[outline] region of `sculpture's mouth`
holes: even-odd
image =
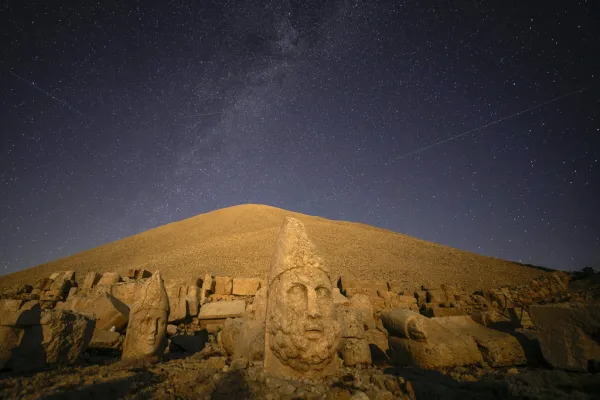
[[[305,332],[306,336],[310,339],[317,339],[321,337],[323,333],[323,328],[320,324],[312,323],[308,323],[305,328]]]

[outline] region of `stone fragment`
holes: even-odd
[[[214,293],[215,287],[215,282],[210,274],[206,274],[203,280],[203,281],[200,294],[200,305],[204,304],[208,296],[212,293]]]
[[[439,323],[447,329],[461,335],[471,336],[476,342],[485,362],[492,367],[500,367],[518,365],[523,365],[527,363],[524,350],[519,343],[516,337],[506,333],[487,328],[475,322],[468,316],[451,316],[447,317],[440,317],[431,319]]]
[[[461,316],[465,316],[469,314],[465,308],[444,307],[440,307],[436,305],[428,304],[424,312],[425,315],[429,317],[438,317]]]
[[[241,317],[245,311],[246,304],[244,300],[234,300],[232,301],[223,301],[205,304],[201,306],[198,318],[200,320],[234,318]]]
[[[145,281],[131,281],[129,282],[122,282],[114,284],[109,286],[103,287],[102,286],[98,288],[98,291],[106,291],[119,300],[125,304],[131,309],[138,298],[144,285]]]
[[[509,308],[507,309],[510,319],[515,326],[519,328],[523,328],[528,329],[533,327],[533,323],[529,313],[523,306],[518,308]]]
[[[170,325],[167,325],[167,334],[168,336],[172,336],[176,334],[177,332],[177,326],[172,324],[168,324]]]
[[[215,277],[215,294],[223,294],[228,295],[232,294],[233,284],[233,279],[230,277],[225,277],[217,276],[219,277]]]
[[[100,280],[102,276],[102,275],[96,272],[92,271],[87,274],[81,286],[84,289],[90,289],[96,286]]]
[[[342,338],[339,352],[345,366],[352,367],[360,364],[371,365],[371,354],[369,345],[365,339],[351,338]]]
[[[295,218],[287,217],[282,225],[268,277],[267,314],[265,336],[265,372],[270,375],[300,379],[318,379],[336,373],[338,367],[336,354],[340,338],[340,326],[335,317],[335,310],[332,298],[332,277],[324,262],[316,253],[315,247],[308,237],[303,224]]]
[[[448,299],[447,300],[446,293],[442,290],[428,290],[426,294],[427,303],[433,303],[437,304],[446,302]]]
[[[193,353],[197,352],[202,351],[208,340],[208,333],[206,330],[198,331],[196,335],[183,335],[173,336],[171,339],[174,344],[180,347],[187,352]]]
[[[349,307],[359,310],[362,314],[364,323],[367,329],[375,329],[376,327],[374,316],[373,317],[374,312],[371,301],[369,297],[365,295],[360,294],[354,296],[350,299],[350,303]]]
[[[332,293],[332,298],[335,306],[342,305],[348,305],[350,304],[350,300],[343,295],[341,293],[339,288],[333,288]]]
[[[76,295],[78,291],[78,287],[71,287],[69,290],[67,297],[67,299]]]
[[[20,320],[17,326],[22,330],[19,344],[12,351],[11,357],[7,365],[8,368],[17,371],[28,371],[41,368],[48,364],[62,365],[75,363],[87,347],[92,336],[94,328],[94,320],[84,315],[64,310],[46,310],[41,312],[33,310],[28,310],[39,315],[37,321],[29,320],[24,325]]]
[[[152,276],[151,272],[143,268],[137,268],[133,269],[129,269],[128,272],[127,277],[133,280],[138,280],[148,278]]]
[[[110,330],[113,326],[117,332],[124,332],[128,324],[130,311],[128,306],[110,294],[101,291],[88,296],[76,296],[70,300],[58,306],[57,308],[75,311],[89,315],[96,320],[95,327],[98,330]]]
[[[343,293],[347,298],[351,298],[357,295],[362,295],[367,296],[372,298],[376,298],[378,296],[377,293],[378,290],[374,288],[364,287],[366,288],[349,288],[344,290]]]
[[[266,319],[267,294],[267,286],[260,288],[257,292],[254,298],[253,307],[253,315],[254,313],[253,319],[264,322]]]
[[[165,288],[169,301],[169,308],[170,310],[168,323],[171,323],[183,321],[188,315],[187,298],[186,299],[189,285],[189,281],[182,279],[176,279],[165,282]]]
[[[124,336],[117,332],[108,331],[99,329],[95,329],[90,342],[88,348],[98,350],[120,350],[122,347]]]
[[[364,338],[365,331],[364,328],[363,315],[361,311],[356,309],[350,308],[341,308],[337,310],[337,315],[341,330],[341,338],[355,338],[360,339]]]
[[[100,279],[97,284],[98,285],[113,285],[121,281],[121,279],[120,275],[116,272],[105,272]]]
[[[596,360],[600,360],[600,345],[598,337],[600,330],[600,305],[594,304],[562,303],[564,304],[533,305],[529,308],[532,320],[536,327],[541,350],[546,361],[555,368],[573,371],[584,372],[588,371],[590,365]]]
[[[387,354],[389,348],[387,335],[377,329],[373,330],[368,330],[364,333],[366,342],[368,343],[370,349],[372,362],[376,364],[385,363],[387,362],[389,358]]]
[[[389,333],[389,344],[392,350],[394,362],[400,365],[414,365],[424,369],[440,369],[450,367],[474,364],[482,361],[482,356],[473,338],[469,336],[462,336],[446,329],[439,323],[410,310],[401,309],[383,311],[381,316],[383,324]]]
[[[200,301],[199,303],[200,293],[200,288],[194,284],[187,287],[187,294],[185,298],[186,299],[188,315],[192,316],[194,317],[198,315],[200,307]]]
[[[160,272],[156,271],[144,284],[140,292],[139,298],[135,302],[130,312],[129,322],[123,347],[122,359],[162,358],[167,342],[167,337],[166,333],[169,310],[169,301]]]
[[[250,295],[254,296],[259,288],[260,286],[260,280],[257,278],[234,278],[233,281],[232,295]]]

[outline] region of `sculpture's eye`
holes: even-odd
[[[330,293],[329,289],[325,287],[321,286],[316,289],[316,293],[318,297],[329,297]]]
[[[297,297],[304,296],[306,289],[303,285],[297,284],[293,286],[288,290],[288,294],[293,297]]]

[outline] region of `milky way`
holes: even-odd
[[[591,18],[600,11],[592,2],[574,1],[559,5],[509,4],[495,1],[440,4],[436,2],[358,1],[171,2],[160,5],[132,2],[81,4],[71,7],[11,1],[2,12],[3,45],[1,77],[0,230],[0,268],[7,273],[78,252],[170,222],[240,203],[261,203],[312,215],[370,224],[485,255],[562,269],[600,266],[600,215],[596,206],[600,189],[600,105],[597,50],[600,40]]]

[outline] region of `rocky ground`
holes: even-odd
[[[484,366],[461,367],[439,372],[405,368],[374,366],[362,368],[343,368],[339,375],[325,382],[312,382],[288,381],[264,376],[262,364],[248,365],[229,359],[214,347],[208,345],[201,353],[169,353],[163,362],[157,364],[131,363],[120,362],[118,354],[110,355],[87,352],[78,366],[44,371],[28,375],[9,373],[0,373],[0,399],[69,399],[76,398],[99,399],[115,398],[130,399],[369,399],[579,399],[600,399],[600,374],[574,373],[543,368],[513,368],[494,369]]]

